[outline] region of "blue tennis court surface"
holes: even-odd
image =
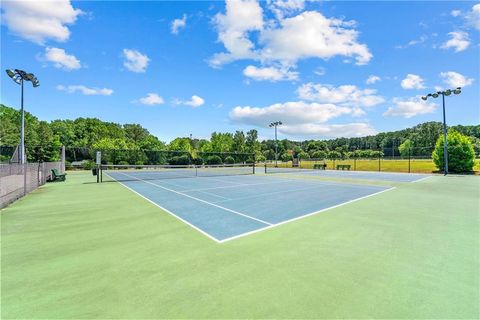
[[[145,180],[140,172],[136,178],[135,172],[125,173],[112,171],[107,174],[141,196],[170,213],[204,234],[219,242],[226,241],[253,232],[268,228],[336,206],[390,189],[391,187],[344,184],[331,182],[290,179],[265,175],[256,175],[205,177],[198,178],[192,177],[171,179]]]
[[[266,168],[269,173],[297,174],[302,175],[309,175],[338,178],[351,179],[372,180],[394,182],[413,182],[430,177],[430,175],[424,174],[415,174],[399,173],[383,172],[361,171],[333,170],[319,170],[303,169],[281,168]]]

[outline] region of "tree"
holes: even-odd
[[[329,151],[328,153],[328,157],[329,159],[333,159],[338,160],[336,159],[341,159],[342,155],[340,152],[336,151]]]
[[[468,137],[452,129],[448,131],[447,138],[448,166],[449,172],[461,173],[462,172],[470,172],[473,168],[475,159],[475,155],[472,142]],[[437,140],[432,156],[434,163],[440,171],[444,171],[445,164],[444,159],[444,145],[443,135],[440,135]]]
[[[260,152],[260,144],[258,141],[258,134],[257,130],[253,129],[251,130],[249,130],[246,135],[246,142],[245,140],[246,147],[246,151],[249,153],[255,153]]]
[[[413,143],[411,140],[407,139],[398,147],[399,149],[399,151],[402,158],[406,158],[407,157],[411,154],[411,150],[413,147]]]
[[[287,162],[292,160],[292,155],[289,153],[286,153],[282,154],[280,158],[283,162]]]
[[[173,139],[168,146],[168,150],[171,151],[182,151],[191,153],[192,150],[191,145],[189,140],[191,139],[187,138],[179,138],[181,137]]]
[[[237,130],[234,135],[233,137],[233,141],[232,148],[234,152],[240,153],[244,153],[245,151],[246,146],[245,143],[245,136],[243,132],[244,131],[239,131]]]
[[[303,151],[302,151],[298,153],[297,156],[300,160],[305,160],[310,158],[309,154]]]
[[[211,146],[211,151],[209,152],[217,152],[221,153],[226,152],[232,152],[234,142],[233,135],[230,133],[221,133],[213,132],[211,136],[210,142]]]
[[[311,158],[316,159],[325,159],[327,156],[327,152],[322,150],[316,150],[318,151],[314,151],[311,155]]]

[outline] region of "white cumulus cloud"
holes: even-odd
[[[361,123],[327,124],[328,121],[339,117],[343,115],[353,115],[359,111],[354,108],[343,107],[332,104],[328,104],[310,103],[302,101],[296,101],[292,102],[279,103],[264,107],[236,106],[229,114],[230,119],[235,122],[265,128],[267,128],[269,124],[274,119],[282,121],[283,125],[279,127],[280,131],[291,136],[316,137],[349,137],[370,135],[377,133],[369,124]]]
[[[347,123],[345,124],[314,124],[292,125],[287,125],[279,127],[280,132],[294,136],[303,136],[328,138],[347,137],[360,137],[378,134],[376,130],[367,123]]]
[[[391,117],[398,117],[411,118],[415,116],[431,113],[435,112],[437,105],[431,102],[421,100],[420,97],[415,97],[407,99],[393,98],[393,106],[389,107],[383,115]]]
[[[322,103],[328,103],[341,104],[342,106],[357,107],[372,107],[385,102],[383,97],[376,95],[376,90],[370,89],[361,89],[354,85],[343,85],[336,87],[326,84],[320,84],[308,83],[299,87],[297,91],[299,98],[305,100],[314,101]]]
[[[196,95],[194,95],[189,99],[191,100],[184,100],[174,99],[173,102],[174,104],[181,105],[185,105],[190,106],[194,108],[204,105],[205,101],[204,99]]]
[[[267,0],[267,5],[270,10],[274,13],[277,18],[277,19],[281,19],[286,16],[290,15],[296,12],[304,9],[305,5],[305,0]]]
[[[366,83],[369,84],[373,84],[379,81],[381,81],[381,78],[379,76],[373,75],[371,75],[367,78]]]
[[[480,3],[476,3],[472,8],[466,15],[467,24],[472,27],[478,30],[480,30]]]
[[[425,87],[424,83],[424,79],[419,76],[420,75],[411,74],[407,74],[406,78],[401,81],[401,87],[405,89],[424,89]]]
[[[66,86],[62,85],[58,85],[56,90],[64,91],[68,93],[72,93],[79,92],[83,94],[84,95],[100,95],[107,96],[111,95],[114,91],[112,89],[102,88],[90,88],[83,85],[70,85]]]
[[[210,65],[214,67],[239,59],[247,59],[258,58],[258,54],[254,52],[254,43],[248,37],[249,32],[261,30],[263,27],[263,11],[257,1],[253,0],[226,0],[226,10],[225,14],[219,13],[214,17],[214,21],[218,34],[218,39],[226,48],[227,52],[215,54],[210,60]]]
[[[1,16],[2,24],[6,25],[11,32],[18,35],[23,38],[38,44],[42,45],[48,40],[63,42],[69,39],[70,35],[70,31],[67,25],[73,24],[79,15],[84,14],[81,10],[73,8],[71,1],[67,0],[43,1],[2,1],[2,12]]]
[[[248,59],[260,61],[264,64],[278,63],[288,67],[296,64],[298,60],[310,58],[319,58],[327,60],[336,56],[341,56],[355,59],[359,65],[368,63],[373,57],[366,45],[358,42],[358,31],[353,28],[355,22],[332,18],[328,18],[316,11],[306,11],[290,17],[283,18],[283,14],[272,24],[272,21],[264,22],[263,11],[257,1],[251,0],[226,1],[226,14],[220,13],[215,16],[214,21],[218,34],[218,40],[224,45],[226,52],[217,53],[210,60],[210,64],[215,67],[235,60]],[[270,7],[281,8],[282,12],[293,12],[302,6],[301,2],[278,1],[271,3]]]
[[[461,11],[459,10],[453,10],[450,12],[451,16],[456,17],[460,16],[461,15]]]
[[[449,32],[450,39],[442,44],[440,48],[445,49],[454,49],[455,52],[460,52],[465,50],[469,47],[470,43],[468,33],[461,31],[457,31],[453,32]]]
[[[71,70],[79,69],[82,67],[80,61],[73,55],[67,54],[64,49],[50,47],[46,47],[44,55],[39,59],[41,60],[53,63],[54,67],[70,71]]]
[[[243,70],[243,75],[257,81],[269,81],[274,82],[284,80],[298,80],[298,72],[290,71],[286,68],[266,67],[257,67],[250,65]]]
[[[182,29],[186,27],[186,25],[187,15],[186,17],[185,13],[181,19],[174,19],[172,23],[171,24],[171,33],[176,35],[177,34],[179,33],[180,29]]]
[[[146,105],[157,105],[162,104],[164,103],[164,99],[156,93],[147,93],[147,95],[146,96],[139,99],[138,100],[139,103]]]
[[[145,72],[147,67],[150,60],[148,56],[139,52],[140,51],[129,49],[123,49],[123,56],[125,60],[124,61],[123,65],[129,70],[133,72],[140,73],[141,73]]]
[[[322,123],[345,114],[352,114],[351,108],[337,106],[333,104],[327,104],[311,103],[300,101],[294,102],[279,103],[264,107],[237,106],[229,114],[230,118],[234,121],[246,124],[262,127],[267,127],[270,122],[274,119],[278,119],[288,125],[295,125],[313,123]]]
[[[468,78],[465,76],[459,73],[451,71],[447,72],[442,72],[440,73],[440,77],[442,78],[444,83],[453,88],[459,87],[463,87],[468,86],[472,84],[474,80],[473,78]]]

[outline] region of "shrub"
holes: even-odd
[[[324,151],[322,150],[318,150],[313,152],[312,151],[311,158],[316,159],[325,159],[327,155],[328,154]]]
[[[180,155],[182,156],[174,156],[169,160],[169,164],[174,165],[186,165],[190,164],[190,160],[189,156],[185,155]]]
[[[193,160],[193,164],[198,165],[203,165],[204,161],[202,158],[196,158],[194,159]]]
[[[266,157],[262,155],[257,155],[256,157],[256,161],[259,162],[264,162],[266,161]]]
[[[292,155],[288,153],[283,153],[285,154],[282,154],[280,158],[283,162],[287,162],[292,160]]]
[[[70,161],[65,161],[65,170],[70,170],[72,169],[72,165]]]
[[[213,165],[222,164],[222,160],[220,156],[216,155],[212,155],[212,156],[207,157],[206,162],[206,164],[211,165]]]
[[[454,130],[449,130],[447,136],[448,167],[448,171],[459,173],[472,171],[474,165],[475,155],[471,140],[466,136]],[[434,162],[436,166],[440,171],[444,171],[445,162],[444,164],[443,135],[440,135],[436,143],[432,156]]]
[[[119,160],[118,165],[128,165],[130,164],[126,161],[120,161]]]
[[[87,161],[83,164],[83,168],[86,170],[90,170],[95,167],[96,167],[96,165],[94,161],[89,160]]]
[[[227,156],[224,161],[224,163],[229,164],[233,164],[235,163],[235,159],[231,156]]]
[[[309,154],[303,151],[302,151],[298,153],[298,158],[301,160],[309,159],[310,158]]]

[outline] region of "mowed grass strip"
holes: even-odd
[[[122,318],[126,319],[151,318],[438,318],[473,319],[479,317],[479,178],[474,176],[437,176],[417,183],[399,184],[396,189],[269,230],[222,244],[218,244],[116,183],[95,184],[92,175],[78,173],[68,175],[67,182],[47,185],[1,211],[1,318]]]
[[[409,164],[409,159],[393,159],[383,158],[379,160],[377,159],[362,159],[328,160],[301,160],[301,168],[313,168],[314,164],[321,164],[325,163],[327,165],[327,169],[335,170],[337,165],[351,165],[351,170],[364,171],[374,171],[414,173],[430,173],[439,171],[431,159],[411,159]],[[480,173],[480,159],[476,159],[475,164],[473,169],[477,175]],[[279,167],[292,167],[292,161],[288,162],[284,162],[278,163]],[[275,163],[268,163],[267,166],[273,167]]]

